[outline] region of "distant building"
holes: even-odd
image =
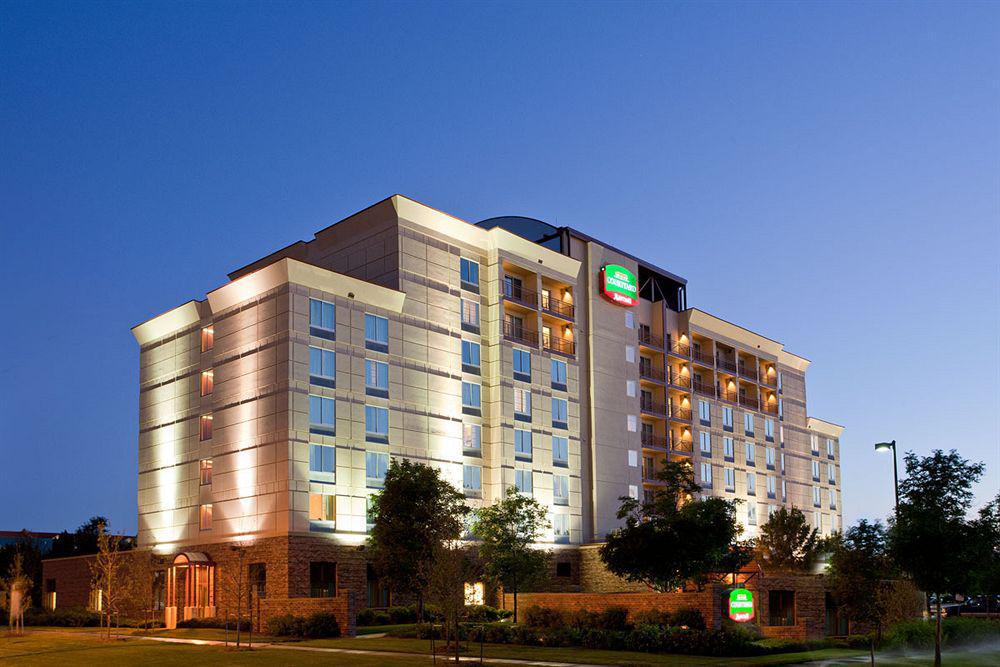
[[[0,531],[0,547],[16,543],[26,537],[32,539],[37,545],[43,555],[50,553],[56,540],[58,539],[60,533],[30,531],[22,530],[20,531]]]

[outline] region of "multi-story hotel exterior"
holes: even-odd
[[[258,591],[272,600],[295,601],[354,591],[360,604],[376,595],[358,547],[365,541],[367,499],[378,490],[391,456],[437,465],[476,506],[492,503],[513,485],[550,508],[552,529],[546,539],[572,568],[575,589],[588,589],[579,554],[615,527],[620,496],[638,497],[656,488],[652,473],[665,457],[690,459],[705,493],[741,500],[741,519],[751,536],[772,510],[784,506],[801,508],[824,533],[840,528],[840,427],[807,415],[805,377],[808,361],[785,350],[781,344],[687,305],[685,280],[575,230],[525,218],[496,218],[472,225],[397,194],[231,274],[229,283],[132,329],[140,348],[138,543],[175,559],[166,581],[167,618],[210,613],[216,602],[215,563],[223,567],[232,543],[247,545]]]

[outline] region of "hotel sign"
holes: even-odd
[[[602,268],[600,274],[600,287],[602,296],[616,305],[630,307],[638,304],[638,285],[636,275],[621,265],[608,264]]]
[[[752,620],[754,616],[753,594],[748,590],[743,588],[731,590],[729,597],[729,618],[737,622],[746,622]]]

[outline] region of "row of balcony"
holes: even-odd
[[[569,321],[573,321],[575,317],[575,308],[573,304],[544,293],[540,295],[534,291],[519,285],[504,282],[501,292],[501,296],[504,300],[515,303],[530,309],[539,310],[550,315]]]
[[[663,436],[645,431],[641,433],[641,443],[644,448],[664,451],[668,450],[681,453],[693,453],[693,441],[687,438],[675,437],[671,432],[671,436]]]
[[[510,322],[503,322],[503,337],[512,342],[531,347],[537,348],[539,343],[539,334],[522,326],[518,326]],[[543,332],[541,336],[542,347],[546,350],[562,354],[575,355],[575,342],[570,339],[560,337],[553,334]]]
[[[742,360],[732,361],[726,359],[719,355],[713,355],[694,348],[689,344],[678,342],[672,342],[665,346],[663,337],[654,334],[646,327],[640,326],[638,337],[640,345],[658,351],[664,351],[671,355],[684,358],[709,367],[718,368],[720,371],[744,378],[748,380],[769,386],[776,386],[777,382],[776,377],[760,371],[756,365],[746,363]]]

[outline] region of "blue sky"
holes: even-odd
[[[871,450],[873,441],[892,438],[920,453],[951,446],[989,466],[978,499],[996,494],[1000,480],[1000,274],[996,252],[1000,244],[1000,8],[994,3],[474,3],[4,3],[0,7],[0,241],[4,292],[0,371],[0,529],[62,530],[103,512],[117,529],[135,530],[138,350],[128,328],[223,283],[226,273],[397,191],[471,221],[517,213],[584,230],[689,279],[689,303],[776,339],[813,362],[808,383],[810,413],[847,426],[843,441],[844,519],[885,516],[891,509],[891,462]]]

